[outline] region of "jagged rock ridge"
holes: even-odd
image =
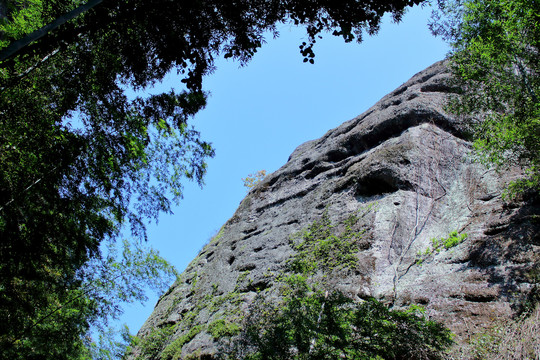
[[[176,340],[177,354],[205,354],[208,359],[216,350],[216,342],[206,327],[217,319],[238,318],[258,292],[272,287],[273,274],[281,269],[292,252],[288,237],[320,217],[325,210],[333,220],[340,220],[367,205],[376,203],[375,208],[364,220],[369,230],[359,254],[360,266],[354,274],[336,278],[339,288],[357,299],[373,296],[396,308],[415,303],[425,306],[428,315],[443,322],[463,340],[490,322],[493,317],[510,317],[513,313],[516,299],[527,294],[532,285],[526,274],[538,257],[540,242],[533,214],[538,214],[538,204],[531,202],[505,204],[500,196],[505,184],[520,174],[517,170],[499,174],[471,160],[471,144],[464,139],[460,122],[443,112],[443,103],[450,88],[446,85],[448,76],[444,63],[440,62],[417,74],[363,114],[330,131],[321,138],[299,146],[282,168],[270,175],[247,195],[234,215],[188,267],[180,278],[160,300],[138,334],[143,338],[159,329],[174,329],[164,346]],[[432,254],[419,265],[417,253],[429,248],[433,237],[444,237],[453,231],[468,234],[467,240],[450,250]]]

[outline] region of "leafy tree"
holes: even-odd
[[[130,341],[129,333],[126,328],[121,332],[122,340],[116,338],[117,334],[107,322],[112,319],[117,319],[122,312],[122,303],[143,302],[147,300],[146,291],[149,287],[159,293],[164,291],[175,277],[176,273],[173,267],[160,257],[158,253],[143,244],[131,243],[124,240],[120,250],[115,242],[107,243],[107,251],[102,257],[90,259],[75,277],[75,284],[71,287],[56,291],[52,289],[42,289],[45,301],[39,303],[35,302],[34,317],[19,319],[21,326],[4,335],[1,358],[12,359],[41,359],[45,358],[64,359],[92,358],[101,359],[116,359],[121,357]],[[98,336],[98,343],[88,334],[89,325],[93,326],[92,332]]]
[[[182,198],[182,181],[187,178],[202,184],[207,158],[215,154],[210,144],[203,141],[187,121],[206,105],[206,96],[202,89],[203,76],[210,73],[218,56],[231,57],[245,64],[264,42],[264,33],[276,31],[276,23],[288,22],[307,27],[308,41],[299,47],[305,61],[314,62],[313,47],[320,33],[328,31],[349,41],[361,40],[362,32],[375,33],[384,14],[390,12],[398,21],[406,8],[424,0],[364,1],[251,1],[192,1],[154,0],[90,1],[85,4],[77,0],[13,0],[3,3],[0,26],[0,212],[0,348],[5,358],[75,358],[84,352],[84,337],[89,326],[100,314],[112,295],[104,285],[94,292],[87,287],[94,261],[112,267],[101,244],[118,239],[127,226],[137,242],[145,238],[145,224],[163,212],[171,212],[171,205]],[[130,99],[125,90],[143,90],[159,81],[174,69],[186,89]],[[25,40],[32,31],[38,31],[38,36]]]
[[[184,126],[175,131],[168,129],[163,121],[156,119],[154,130],[146,131],[143,127],[142,120],[129,116],[114,119],[115,123],[96,125],[85,132],[72,129],[43,110],[37,94],[22,86],[9,89],[18,95],[2,97],[4,113],[14,115],[1,118],[3,147],[0,156],[3,165],[0,171],[2,204],[0,226],[2,242],[0,246],[0,314],[3,325],[0,332],[0,340],[5,353],[12,349],[23,358],[29,358],[17,345],[22,333],[45,347],[61,350],[54,339],[80,338],[87,330],[92,303],[68,301],[78,294],[85,279],[82,272],[89,260],[103,258],[99,246],[104,239],[117,237],[124,222],[130,220],[134,235],[144,236],[143,218],[157,215],[157,211],[168,211],[169,204],[162,189],[169,188],[177,199],[181,197],[180,186],[174,182],[183,175],[201,178],[204,171],[203,156],[212,150],[207,145],[198,141],[196,133]],[[81,318],[71,318],[64,312],[56,312],[54,321],[72,337],[52,336],[52,330],[28,333],[29,325],[60,304],[67,302]],[[139,132],[127,133],[122,129],[131,124],[137,124]],[[142,151],[147,137],[156,139]],[[136,193],[139,203],[130,202],[131,193]],[[70,358],[67,352],[62,352],[63,357]],[[33,352],[36,346],[26,347]],[[157,106],[151,111],[162,111]],[[151,98],[159,104],[159,98]],[[49,323],[54,319],[47,317]]]
[[[528,188],[540,189],[540,25],[539,2],[534,0],[455,0],[439,2],[439,10],[431,27],[435,34],[441,35],[450,42],[453,48],[450,59],[450,66],[462,92],[459,97],[454,97],[450,107],[456,114],[472,118],[471,129],[476,139],[475,145],[484,161],[499,166],[519,164],[527,170],[527,176],[519,181],[512,183],[510,188],[511,192],[522,191]]]

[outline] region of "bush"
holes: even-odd
[[[273,305],[263,301],[256,302],[245,322],[245,328],[234,344],[233,349],[226,356],[230,359],[266,359],[271,360],[310,359],[442,359],[445,350],[453,343],[450,331],[439,323],[426,319],[423,314],[402,310],[392,310],[373,298],[360,303],[356,303],[339,291],[329,292],[308,285],[298,277],[295,282],[289,282],[289,295],[282,301]]]
[[[224,319],[218,319],[210,324],[208,327],[208,331],[215,339],[219,339],[223,337],[230,337],[237,334],[240,330],[240,328],[237,324]]]
[[[245,187],[249,190],[254,187],[262,181],[266,176],[266,170],[261,170],[253,174],[249,174],[246,178],[242,178],[243,184],[244,182],[244,187]]]
[[[426,258],[435,253],[439,253],[442,249],[447,250],[458,245],[466,239],[468,235],[465,233],[461,234],[456,231],[452,231],[447,238],[431,238],[432,247],[426,248],[424,252],[418,251],[417,255],[416,264],[421,264]]]

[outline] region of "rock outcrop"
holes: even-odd
[[[499,173],[471,160],[471,144],[465,139],[460,122],[445,113],[443,107],[446,96],[451,90],[446,83],[448,74],[442,61],[417,74],[362,115],[330,131],[321,138],[299,146],[282,168],[270,175],[249,192],[234,215],[188,267],[180,278],[160,300],[139,333],[142,338],[150,336],[160,329],[170,329],[163,347],[176,341],[176,353],[185,356],[194,352],[209,359],[216,350],[215,340],[207,327],[217,320],[240,316],[257,293],[273,287],[273,276],[291,255],[290,235],[304,228],[326,211],[332,220],[339,221],[369,204],[375,204],[373,209],[363,220],[368,229],[358,253],[360,265],[353,275],[338,276],[335,280],[341,290],[358,299],[374,297],[393,307],[422,304],[430,317],[443,322],[463,341],[498,317],[509,317],[516,311],[515,306],[533,285],[527,274],[539,257],[540,244],[537,202],[531,200],[506,203],[501,196],[507,182],[520,175],[517,169]],[[431,248],[433,238],[447,237],[453,231],[468,236],[454,248],[421,256],[417,254]]]

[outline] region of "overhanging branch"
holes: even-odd
[[[51,23],[46,25],[45,26],[14,42],[0,52],[0,61],[4,61],[15,55],[19,51],[33,42],[39,39],[60,26],[73,19],[82,13],[91,9],[99,4],[104,0],[90,0],[85,4],[61,16]]]

